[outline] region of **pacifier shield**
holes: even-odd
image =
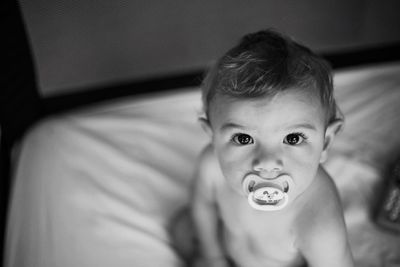
[[[257,210],[268,211],[280,210],[284,208],[288,203],[289,199],[288,192],[291,183],[291,177],[287,175],[283,175],[273,179],[274,180],[267,180],[260,177],[254,174],[249,174],[251,175],[246,176],[243,182],[243,188],[248,194],[248,202],[251,207]]]

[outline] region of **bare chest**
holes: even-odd
[[[240,266],[258,266],[262,265],[275,266],[295,266],[300,260],[300,256],[295,244],[295,235],[292,216],[286,215],[279,215],[268,212],[257,211],[252,209],[247,203],[246,199],[236,196],[232,196],[221,194],[218,205],[220,209],[221,218],[223,223],[223,237],[226,250],[232,259]]]

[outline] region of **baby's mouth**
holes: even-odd
[[[258,210],[269,211],[283,209],[287,205],[289,196],[288,195],[289,190],[292,183],[290,175],[282,175],[277,177],[273,179],[264,179],[254,174],[249,174],[244,178],[243,183],[243,188],[245,192],[248,196],[248,201],[250,206]]]

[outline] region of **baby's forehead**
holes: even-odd
[[[284,124],[294,124],[298,121],[319,122],[324,121],[325,117],[325,113],[318,96],[304,92],[294,91],[288,91],[284,93],[279,93],[272,96],[252,98],[240,98],[222,95],[216,96],[215,101],[211,103],[210,107],[209,116],[210,121],[217,123],[224,123],[227,121],[237,121],[241,124],[249,124],[245,121],[262,122],[266,122],[277,119]]]
[[[318,106],[323,107],[322,101],[318,90],[314,88],[291,88],[280,91],[270,92],[265,94],[253,95],[233,95],[229,94],[217,93],[209,103],[209,109],[214,108],[223,109],[233,103],[242,102],[240,103],[251,105],[267,106],[271,106],[271,108],[280,108],[279,105],[273,105],[277,103],[277,102],[281,105],[288,104],[302,103],[307,105]]]

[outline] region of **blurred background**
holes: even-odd
[[[99,0],[19,0],[33,52],[34,62],[37,71],[39,91],[42,96],[56,96],[88,90],[101,86],[192,72],[206,67],[239,39],[243,34],[271,27],[290,35],[298,41],[307,45],[319,52],[340,51],[400,42],[400,1],[396,0],[265,0],[242,1],[232,0],[211,1],[207,0],[178,0],[172,1],[152,0],[115,0],[111,1]]]
[[[14,142],[19,140],[30,126],[48,115],[114,97],[159,91],[163,88],[175,89],[180,87],[197,86],[202,73],[215,60],[235,44],[245,34],[267,28],[274,28],[291,36],[296,40],[325,55],[333,54],[354,62],[348,55],[355,51],[367,51],[358,56],[360,60],[376,56],[378,52],[372,48],[384,47],[385,60],[400,58],[400,0],[255,0],[249,1],[229,0],[171,0],[1,0],[0,13],[3,51],[2,62],[5,67],[4,74],[0,76],[2,87],[0,91],[0,226],[0,240],[3,240],[4,228],[10,184],[8,178],[14,169],[11,165],[11,154]],[[368,149],[393,156],[392,149],[398,148],[398,100],[390,94],[398,94],[396,75],[387,80],[374,79],[376,72],[383,66],[378,66],[361,85],[355,84],[352,98],[346,95],[342,98],[350,111],[358,111],[352,116],[356,130],[350,140],[358,140],[361,157],[366,157]],[[356,240],[361,243],[366,255],[372,257],[386,248],[389,238],[383,235],[378,240],[362,227],[354,224]],[[181,144],[180,129],[173,117],[162,125],[177,134],[164,135],[165,129],[156,132],[154,143],[164,145],[157,138],[165,137],[172,148],[159,151],[174,151]],[[105,124],[99,131],[96,124],[87,124],[90,133],[110,133],[110,140],[116,140],[117,148],[135,153],[135,149],[126,149],[124,141],[131,145],[132,135],[120,139],[116,138],[118,130]],[[369,190],[365,180],[375,175],[374,169],[350,162],[347,166],[357,168],[351,174],[364,180],[355,186],[356,195],[360,193],[360,185]],[[50,153],[41,158],[35,150],[26,166],[35,166],[35,162],[44,162],[44,169],[60,165],[50,164],[45,160],[59,160],[61,167],[66,162]],[[42,141],[35,148],[46,152],[46,144],[51,143],[65,155],[65,145],[47,140],[48,134],[56,138],[53,129],[44,127]],[[70,139],[73,159],[81,148],[86,152],[97,151],[79,147],[75,151],[76,139]],[[133,125],[132,120],[136,118],[129,114],[122,119],[120,126]],[[156,149],[149,157],[152,165],[154,155],[158,158],[160,154]],[[58,133],[62,136],[71,132],[61,129]],[[354,99],[361,110],[353,109]],[[365,208],[367,198],[360,198]],[[185,145],[183,152],[194,147]],[[181,131],[193,137],[193,132]],[[20,10],[27,35],[21,22]],[[361,113],[366,106],[370,112]],[[385,157],[377,157],[381,163]],[[375,241],[376,247],[368,247]],[[108,157],[95,154],[103,159]],[[182,168],[174,168],[173,173]],[[390,260],[384,252],[382,256]],[[33,173],[28,169],[27,176]],[[34,249],[39,244],[33,243]]]

